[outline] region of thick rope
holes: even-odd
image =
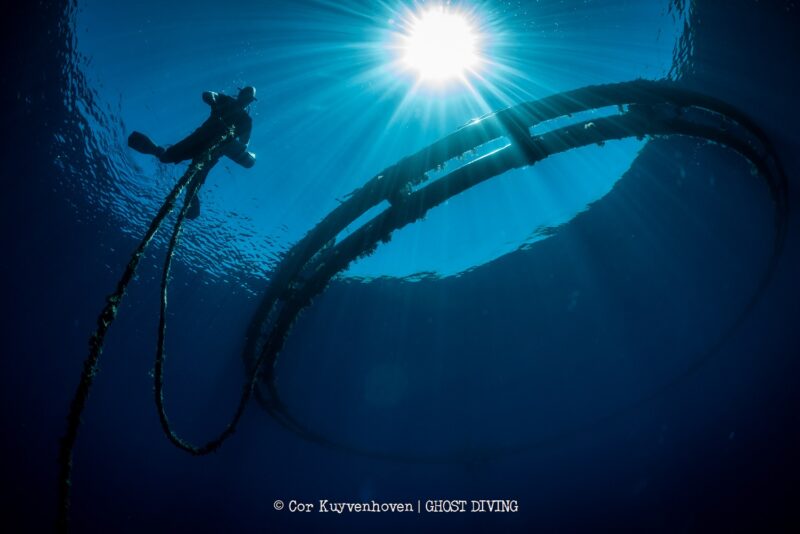
[[[228,437],[233,434],[249,400],[252,391],[251,380],[248,380],[233,417],[223,431],[215,438],[202,445],[196,446],[184,440],[172,429],[165,410],[163,393],[164,385],[164,368],[166,357],[166,337],[167,297],[173,253],[178,243],[182,228],[182,224],[194,197],[202,186],[206,176],[201,174],[188,188],[184,203],[178,214],[176,223],[169,244],[164,264],[161,285],[161,297],[157,349],[154,368],[154,388],[155,400],[162,429],[171,443],[177,447],[193,455],[204,455],[216,451]]]
[[[72,401],[67,419],[67,428],[60,441],[59,460],[59,507],[56,526],[58,531],[66,532],[68,528],[73,450],[80,426],[82,414],[94,379],[108,330],[118,314],[119,307],[135,274],[143,254],[168,215],[173,211],[177,198],[190,182],[201,184],[217,159],[223,146],[234,134],[233,130],[229,130],[203,155],[192,162],[186,172],[178,181],[166,198],[131,257],[114,293],[107,298],[107,302],[97,321],[97,328],[90,338],[89,345],[89,354],[84,362],[80,380]],[[177,229],[182,220],[175,224]]]

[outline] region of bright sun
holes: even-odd
[[[475,66],[478,60],[476,49],[476,36],[464,16],[446,11],[443,6],[429,10],[413,21],[409,33],[404,38],[404,60],[407,66],[417,71],[421,80],[439,82],[459,77]]]

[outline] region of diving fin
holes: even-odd
[[[128,146],[134,150],[143,154],[152,155],[159,157],[165,152],[164,148],[157,145],[148,137],[140,132],[135,131],[130,134],[128,141]]]
[[[196,219],[200,214],[200,205],[199,196],[195,195],[191,202],[186,214],[186,219],[191,220]]]

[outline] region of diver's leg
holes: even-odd
[[[166,151],[158,158],[164,163],[176,163],[196,158],[209,148],[209,134],[201,128],[196,130],[182,140],[166,149]]]
[[[151,139],[141,132],[135,131],[130,134],[128,141],[128,146],[138,152],[149,155],[153,155],[160,158],[164,153],[165,149],[155,144]]]
[[[178,163],[186,160],[190,160],[194,158],[196,151],[192,142],[187,138],[169,147],[159,156],[159,160],[163,163]]]

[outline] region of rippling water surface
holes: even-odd
[[[176,142],[203,121],[208,111],[199,94],[205,90],[235,92],[237,85],[254,84],[258,89],[251,149],[258,154],[258,166],[248,171],[226,162],[214,171],[201,196],[204,216],[190,225],[178,259],[209,275],[206,279],[266,280],[271,264],[287,245],[297,240],[351,191],[380,170],[486,112],[580,86],[642,78],[676,77],[687,59],[691,42],[685,6],[667,0],[640,2],[612,0],[565,4],[561,2],[479,2],[453,6],[467,14],[478,35],[483,64],[465,83],[453,82],[443,87],[419,87],[413,74],[398,68],[397,36],[406,32],[414,7],[407,3],[231,2],[219,17],[217,3],[169,4],[154,1],[121,5],[89,0],[79,2],[71,20],[76,42],[70,62],[75,120],[85,123],[86,149],[96,172],[70,172],[65,184],[79,211],[112,217],[124,232],[138,237],[182,168],[162,165],[128,150],[123,142],[131,130],[145,131],[162,144]],[[378,253],[351,266],[347,277],[455,275],[533,242],[604,195],[628,168],[645,141],[625,140],[556,157],[529,169],[517,170],[466,193],[431,212],[425,222],[403,229]],[[79,139],[64,139],[64,166]]]

